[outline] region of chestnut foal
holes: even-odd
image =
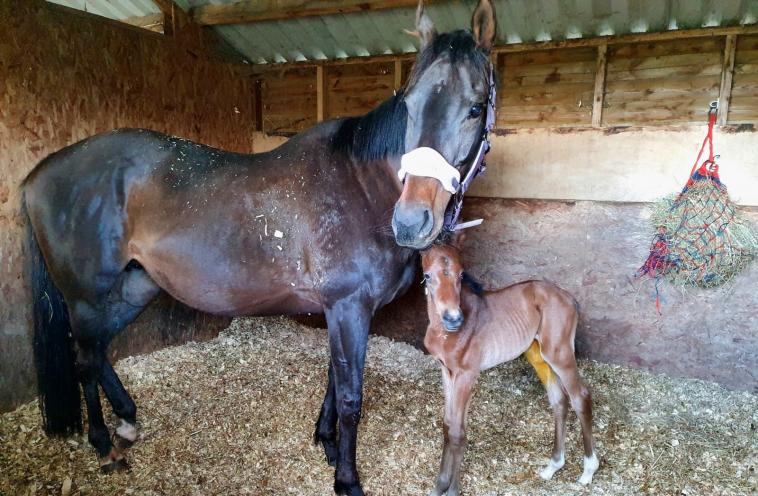
[[[457,234],[451,245],[434,245],[421,253],[426,288],[429,323],[424,342],[429,353],[440,361],[445,398],[444,417],[444,447],[440,470],[432,495],[458,495],[460,491],[460,467],[466,442],[466,421],[473,386],[480,372],[516,358],[522,353],[535,369],[545,388],[554,413],[555,427],[554,445],[551,460],[538,474],[547,481],[564,465],[565,422],[569,400],[581,423],[584,448],[584,470],[578,482],[585,485],[590,483],[599,465],[592,434],[592,403],[590,393],[578,373],[574,352],[574,339],[578,318],[577,303],[570,294],[551,283],[540,281],[525,281],[494,291],[481,292],[475,282],[468,280],[460,261],[460,251],[463,235]],[[461,281],[470,283],[462,288]]]

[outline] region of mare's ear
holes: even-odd
[[[457,231],[452,234],[450,241],[450,245],[462,252],[466,237],[465,229],[460,231]]]
[[[427,46],[432,43],[437,34],[436,29],[432,21],[426,13],[425,9],[424,0],[419,0],[419,1],[416,13],[416,30],[413,34],[418,36],[421,41],[421,46],[419,52]]]
[[[486,53],[490,52],[495,42],[497,27],[494,8],[492,4],[491,0],[480,0],[479,3],[472,16],[471,22],[471,26],[474,38],[477,43],[478,47]]]

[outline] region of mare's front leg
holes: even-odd
[[[338,449],[337,442],[337,413],[334,382],[334,374],[331,360],[330,359],[328,371],[328,381],[324,400],[316,423],[313,441],[315,445],[321,444],[324,450],[327,462],[332,466],[336,466]]]
[[[334,381],[335,400],[339,429],[339,436],[334,488],[336,493],[354,496],[363,496],[356,465],[356,453],[357,431],[361,413],[363,375],[370,322],[372,314],[368,299],[359,294],[355,294],[340,300],[325,310],[329,330],[331,358]]]
[[[460,468],[467,440],[466,433],[466,426],[468,411],[474,385],[478,376],[478,372],[451,371],[442,365],[442,376],[445,400],[443,429],[444,441],[443,453],[439,473],[434,490],[430,494],[430,496],[440,496],[444,494],[451,496],[456,496],[460,494]]]

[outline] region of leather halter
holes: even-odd
[[[494,77],[494,70],[492,64],[489,65],[489,88],[486,115],[486,121],[477,152],[475,157],[464,178],[460,183],[445,212],[443,231],[451,232],[478,225],[482,223],[484,219],[479,219],[459,224],[457,222],[462,209],[464,196],[474,178],[486,171],[485,156],[489,151],[491,147],[489,139],[489,134],[494,127],[495,123],[496,95],[496,87]]]

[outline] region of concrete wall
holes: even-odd
[[[35,165],[48,154],[88,136],[118,127],[145,127],[185,137],[219,147],[242,152],[252,152],[251,136],[255,128],[252,83],[246,68],[217,61],[202,32],[193,29],[170,38],[94,16],[52,6],[40,0],[7,0],[0,2],[0,412],[32,397],[35,390],[31,348],[29,290],[25,272],[24,221],[20,214],[20,182]],[[215,334],[228,320],[203,316],[172,301],[157,302],[112,348],[113,353],[129,353]]]
[[[523,129],[498,132],[492,139],[493,148],[487,158],[488,169],[485,178],[473,183],[471,193],[476,196],[503,198],[558,199],[624,202],[644,202],[653,201],[683,188],[707,130],[707,126],[652,126],[623,128]],[[715,153],[719,154],[720,173],[733,199],[743,205],[758,206],[758,134],[752,126],[727,126],[716,128],[714,138]]]

